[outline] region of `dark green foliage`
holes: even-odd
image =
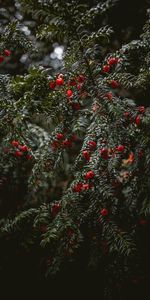
[[[150,138],[149,134],[150,122],[150,112],[149,103],[146,103],[147,108],[137,105],[146,102],[149,87],[150,48],[149,39],[150,34],[149,15],[147,10],[147,21],[140,36],[135,40],[128,40],[125,45],[115,46],[115,30],[109,25],[107,17],[121,1],[112,0],[102,1],[68,1],[20,0],[22,11],[36,20],[37,41],[41,40],[45,43],[59,42],[66,44],[62,69],[59,73],[55,72],[51,76],[49,68],[40,67],[32,63],[27,74],[13,76],[7,75],[0,75],[0,95],[1,99],[0,126],[1,149],[0,164],[0,186],[1,190],[0,199],[1,216],[0,225],[0,235],[2,242],[8,237],[11,241],[15,240],[20,246],[28,251],[35,248],[40,250],[42,263],[46,264],[46,275],[55,274],[69,262],[83,260],[88,267],[93,270],[104,270],[106,296],[112,297],[117,295],[116,286],[120,292],[131,283],[138,273],[139,278],[146,275],[147,239],[142,240],[141,228],[149,228],[150,200],[149,202],[150,186],[149,180],[150,176]],[[1,52],[13,46],[31,54],[38,51],[26,38],[20,31],[20,27],[15,22],[8,25],[5,29],[6,34],[0,37]],[[61,86],[57,82],[58,78],[64,81]],[[148,3],[144,1],[145,15]],[[71,89],[73,96],[68,96],[67,92]],[[115,63],[108,63],[112,58],[116,59]],[[109,71],[105,72],[104,66],[109,66]],[[95,174],[88,177],[90,170]],[[50,83],[55,83],[51,88]],[[143,262],[144,267],[140,270]]]

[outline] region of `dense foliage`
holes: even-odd
[[[148,100],[148,93],[150,86],[150,27],[148,1],[144,1],[139,10],[146,20],[137,31],[126,29],[124,35],[128,35],[124,42],[116,28],[109,21],[121,3],[119,0],[95,1],[29,0],[19,0],[21,12],[28,18],[32,16],[35,22],[32,43],[21,30],[21,24],[13,20],[1,30],[0,41],[0,66],[2,70],[0,77],[0,97],[1,104],[0,121],[0,218],[1,261],[9,261],[9,251],[16,252],[38,253],[37,258],[41,264],[41,272],[51,276],[74,261],[80,267],[98,270],[104,280],[104,295],[111,298],[117,296],[131,283],[149,278],[149,255],[150,203],[149,199],[150,187],[150,138],[149,134],[150,124],[150,110]],[[38,41],[47,48],[55,42],[66,45],[61,71],[57,72],[48,67],[37,64],[38,50]],[[18,51],[29,55],[31,62],[27,72],[13,76],[4,72],[5,67]],[[135,33],[136,39],[131,38]]]

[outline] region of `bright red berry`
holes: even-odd
[[[94,178],[95,174],[93,171],[89,171],[89,173],[88,171],[85,177],[85,181],[86,180]]]
[[[26,157],[29,161],[30,160],[32,159],[32,155],[28,154],[27,153]]]
[[[145,114],[145,107],[143,106],[139,106],[138,109],[139,112],[143,114],[144,112]]]
[[[88,142],[89,148],[90,150],[94,150],[96,147],[97,143],[94,141],[90,141]]]
[[[51,212],[54,219],[59,212],[61,208],[61,207],[60,203],[54,203],[51,208]]]
[[[50,81],[49,86],[52,91],[54,89],[56,85],[54,81]]]
[[[63,141],[62,144],[64,147],[71,147],[72,145],[72,141],[67,139]]]
[[[17,147],[19,146],[19,142],[15,140],[14,140],[11,142],[12,146]]]
[[[79,90],[82,88],[82,84],[78,84],[77,87],[78,91]]]
[[[125,146],[124,145],[121,145],[117,146],[116,150],[120,152],[123,152],[125,148]]]
[[[88,184],[83,184],[82,189],[83,190],[89,190],[90,189],[90,185],[87,183]]]
[[[108,149],[104,148],[103,147],[100,151],[100,154],[102,158],[107,159],[109,158],[108,151]]]
[[[23,155],[24,154],[20,151],[15,151],[14,155],[18,157],[22,157]]]
[[[110,58],[109,58],[107,62],[108,65],[110,66],[114,65],[118,63],[118,58],[114,57]]]
[[[90,158],[90,156],[89,151],[85,150],[82,152],[83,157],[87,160],[91,159]]]
[[[113,96],[114,95],[110,92],[109,92],[105,94],[105,97],[109,98],[108,99],[108,100],[112,100]]]
[[[100,213],[102,216],[107,216],[108,214],[108,210],[105,208],[101,210]]]
[[[108,65],[104,65],[102,69],[103,72],[105,73],[109,73],[110,69],[110,66]]]
[[[19,146],[20,151],[24,152],[28,151],[28,147],[25,145],[21,146]]]
[[[73,95],[73,94],[72,90],[68,89],[70,90],[67,90],[67,95],[68,97],[72,97]]]
[[[64,137],[65,136],[61,133],[57,133],[56,138],[59,140],[63,139]]]
[[[138,115],[135,120],[135,124],[138,125],[140,125],[141,121],[141,119],[139,115]]]
[[[80,182],[76,184],[73,188],[73,192],[81,192],[82,191],[83,183]]]
[[[1,64],[4,60],[4,57],[0,55],[0,62]]]
[[[64,79],[60,77],[61,78],[57,78],[56,81],[56,85],[60,85],[58,86],[64,85]]]
[[[11,55],[11,51],[7,49],[5,49],[4,52],[5,56],[9,56],[8,57]]]
[[[114,89],[119,87],[119,85],[118,81],[114,80],[112,80],[109,82],[112,88],[114,88]]]
[[[84,75],[79,75],[77,78],[77,79],[79,83],[83,83],[85,80],[85,79]]]

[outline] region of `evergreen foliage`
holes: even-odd
[[[49,68],[31,64],[26,74],[11,76],[7,74],[0,74],[0,149],[1,153],[0,160],[0,238],[7,248],[7,243],[14,240],[29,252],[36,245],[36,249],[41,247],[42,258],[47,275],[55,274],[69,262],[84,258],[85,265],[93,270],[100,269],[104,271],[106,297],[114,297],[138,275],[140,279],[150,271],[146,265],[149,260],[148,236],[143,242],[143,230],[149,230],[150,214],[150,167],[150,112],[149,103],[146,102],[150,85],[150,26],[148,1],[143,2],[147,20],[138,39],[129,41],[116,49],[113,45],[115,38],[115,31],[108,23],[107,17],[120,1],[116,0],[99,1],[27,0],[19,0],[23,12],[36,20],[36,38],[46,44],[56,42],[65,44],[65,50],[62,69],[58,72],[50,72]],[[20,29],[20,24],[11,21],[0,36],[0,57],[5,57],[0,66],[4,68],[11,56],[15,56],[15,51],[29,52],[31,56],[39,50],[30,42]],[[14,50],[8,57],[5,50],[12,49],[12,44]]]

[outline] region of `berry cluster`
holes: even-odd
[[[76,135],[77,134],[71,134],[73,135],[69,138],[66,138],[65,134],[64,134],[60,132],[58,132],[55,137],[55,138],[52,143],[51,146],[53,150],[56,150],[60,148],[71,148],[73,144],[73,142],[77,140],[78,139]]]
[[[78,90],[79,95],[82,96],[84,95],[84,92],[80,91],[82,88],[83,84],[85,80],[85,76],[81,74],[75,77],[70,79],[66,82],[63,74],[59,74],[54,82],[54,80],[52,80],[49,82],[49,86],[51,90],[56,90],[56,88],[63,87],[64,87],[63,91],[66,95],[68,104],[72,107],[73,110],[78,110],[82,107],[81,106],[79,102],[72,101],[74,96],[77,92]]]
[[[25,145],[21,145],[18,140],[13,140],[11,143],[11,144],[13,147],[14,149],[15,147],[15,152],[13,153],[15,157],[20,158],[20,157],[24,157],[29,160],[32,159],[32,155],[30,153],[30,149]]]
[[[5,49],[3,55],[0,55],[0,63],[2,63],[5,59],[5,57],[9,57],[11,55],[11,51],[7,49]]]

